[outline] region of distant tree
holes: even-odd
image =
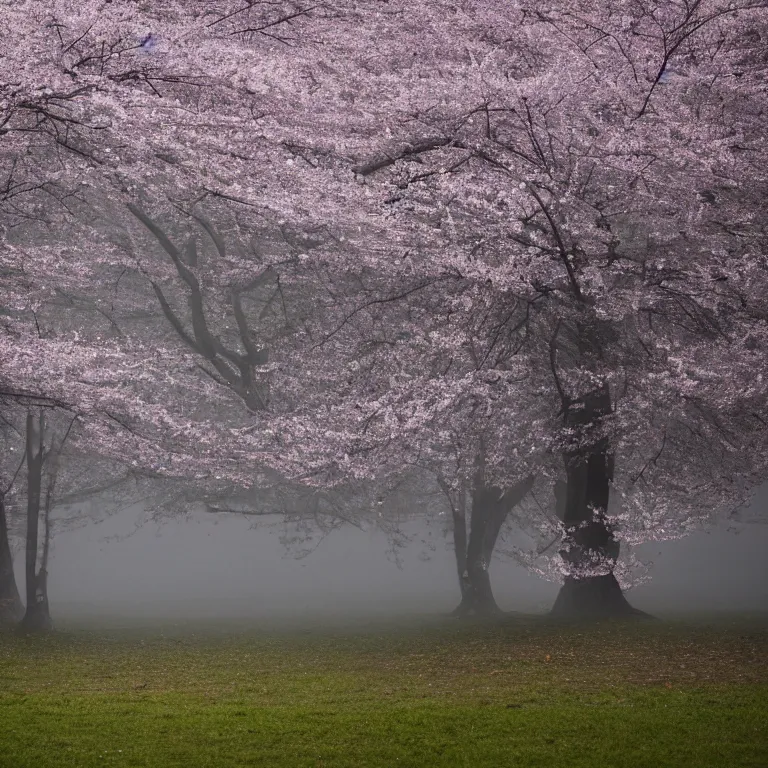
[[[19,494],[19,490],[27,474],[24,470],[27,458],[26,441],[24,428],[17,417],[25,412],[22,401],[26,400],[28,406],[44,404],[54,405],[43,398],[27,397],[17,392],[10,396],[5,392],[0,398],[0,418],[3,443],[0,479],[2,486],[0,490],[0,623],[15,623],[21,619],[25,612],[15,579],[11,542],[14,538],[13,521],[9,512],[19,504],[19,496],[26,499],[26,492]]]
[[[6,409],[5,426],[15,434],[16,440],[5,440],[10,459],[16,459],[15,471],[10,479],[3,496],[3,520],[7,550],[2,561],[5,593],[8,597],[3,606],[3,621],[14,622],[23,618],[21,626],[30,631],[46,630],[52,626],[48,595],[50,553],[55,533],[62,530],[70,530],[105,518],[146,499],[147,486],[151,486],[152,503],[146,505],[149,511],[155,505],[172,506],[179,494],[168,493],[167,483],[149,476],[142,477],[139,473],[89,452],[82,453],[83,445],[77,441],[79,428],[77,415],[53,407],[41,408],[29,405],[24,409],[19,403]],[[23,541],[25,550],[26,612],[16,590],[9,544],[12,538]],[[15,450],[20,447],[22,456],[20,462]]]
[[[16,582],[13,566],[13,562],[8,523],[4,501],[8,488],[5,488],[0,496],[0,624],[12,623],[20,619],[23,614],[23,607]]]
[[[38,553],[44,454],[45,450],[44,439],[45,422],[42,413],[38,415],[30,412],[26,418],[27,514],[25,576],[26,588],[26,611],[21,623],[25,629],[36,631],[51,628],[51,622],[47,595],[46,572],[44,568],[37,569]]]

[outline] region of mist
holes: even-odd
[[[450,536],[437,525],[415,520],[404,527],[408,542],[393,553],[390,541],[382,531],[345,526],[324,537],[310,554],[299,559],[281,543],[279,520],[209,515],[140,525],[144,510],[137,507],[103,522],[59,533],[54,540],[50,571],[50,598],[54,618],[103,617],[303,619],[444,614],[452,610],[460,600]],[[666,542],[648,542],[635,551],[650,567],[651,580],[631,590],[632,603],[646,612],[666,614],[714,611],[762,611],[768,608],[768,525],[754,523],[738,523]],[[490,574],[500,607],[507,611],[544,612],[551,608],[559,585],[544,581],[503,555],[495,555]],[[768,491],[765,487],[740,517],[744,520],[766,519]],[[22,558],[16,553],[17,578],[23,583]]]

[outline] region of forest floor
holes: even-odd
[[[11,631],[0,632],[0,766],[11,768],[115,766],[308,767],[413,766],[488,767],[514,766],[626,768],[768,766],[768,619],[743,617],[674,621],[609,622],[588,626],[559,624],[543,618],[509,616],[492,623],[441,620],[395,627],[378,622],[366,625],[257,628],[231,623],[214,626],[185,623],[149,626],[138,624],[101,628],[68,626],[46,636],[25,637]]]

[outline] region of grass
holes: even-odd
[[[474,766],[600,766],[604,768],[687,766],[720,768],[768,765],[768,623],[764,619],[709,623],[607,623],[590,627],[560,625],[534,618],[507,618],[495,624],[466,624],[444,621],[418,626],[256,630],[233,625],[217,628],[185,625],[101,630],[74,627],[39,638],[0,633],[0,767],[17,768],[112,766]]]

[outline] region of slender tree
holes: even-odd
[[[23,607],[18,590],[14,574],[9,532],[3,495],[0,499],[0,623],[13,623],[20,619],[23,614]]]
[[[44,568],[38,569],[39,527],[43,478],[43,465],[45,457],[45,445],[44,441],[45,423],[43,413],[35,414],[29,411],[26,421],[27,502],[26,551],[25,569],[26,595],[26,610],[22,622],[22,627],[28,630],[35,631],[49,629],[52,625],[48,607],[46,575]]]

